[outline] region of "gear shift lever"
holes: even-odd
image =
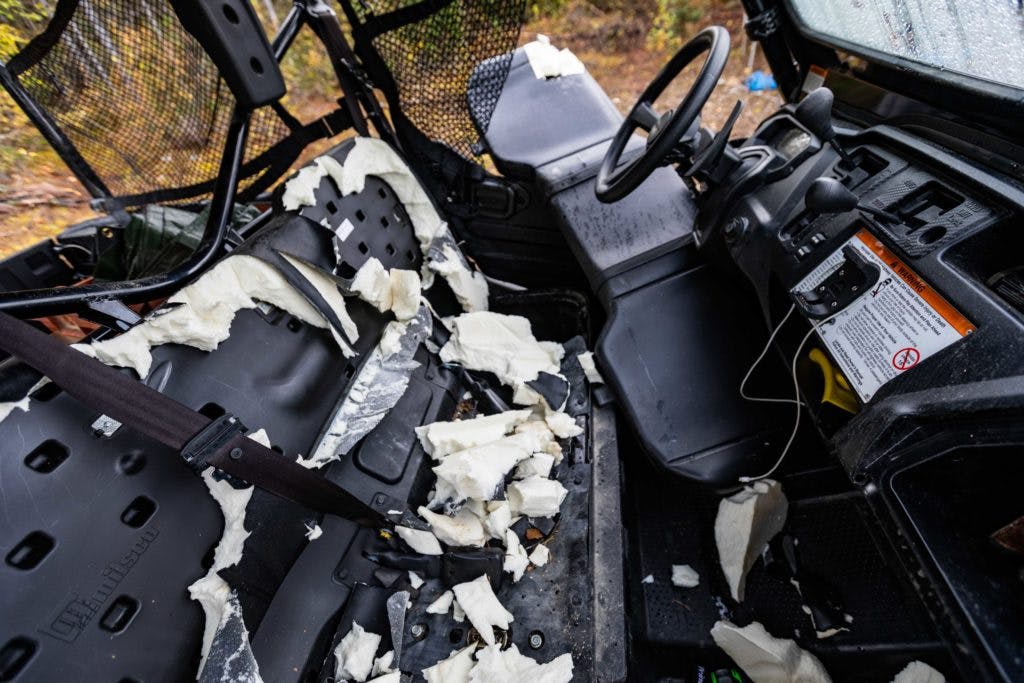
[[[820,87],[807,94],[803,100],[798,104],[793,113],[794,117],[819,139],[830,144],[839,154],[846,164],[853,166],[853,162],[848,154],[836,139],[836,131],[832,124],[831,114],[834,98],[832,91],[825,87]]]
[[[858,197],[838,180],[828,177],[819,177],[810,184],[805,196],[805,205],[810,211],[819,214],[841,213],[855,209],[863,211],[892,224],[898,224],[901,220],[892,213],[867,205],[861,204]]]

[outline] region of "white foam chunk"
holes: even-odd
[[[400,671],[393,671],[378,676],[372,679],[370,679],[368,683],[401,683],[402,680]]]
[[[699,574],[689,565],[672,565],[672,573],[671,580],[672,584],[678,587],[692,588],[699,585]]]
[[[913,661],[897,674],[891,683],[945,683],[945,679],[944,675],[925,663],[918,661]]]
[[[452,589],[459,605],[464,611],[470,622],[485,642],[490,645],[496,644],[492,628],[496,627],[502,630],[507,630],[514,616],[504,608],[498,600],[493,591],[486,575],[482,575],[475,580],[455,585]]]
[[[439,481],[448,484],[457,502],[468,499],[483,501],[493,499],[503,484],[506,476],[518,463],[530,457],[541,443],[537,433],[524,433],[504,437],[496,441],[471,448],[448,455],[433,470]]]
[[[414,589],[418,589],[424,584],[424,580],[415,572],[409,570],[408,575],[411,587]]]
[[[381,641],[381,636],[364,630],[358,623],[353,622],[352,628],[339,643],[333,652],[336,658],[335,679],[340,681],[354,680],[364,682],[370,677],[376,653]]]
[[[425,451],[437,460],[452,453],[495,441],[509,433],[519,424],[528,420],[532,414],[530,409],[507,411],[493,415],[483,415],[467,420],[436,422],[416,428],[416,432]]]
[[[560,438],[570,438],[581,434],[583,430],[570,415],[563,412],[549,412],[545,417],[545,421],[548,426],[555,435]]]
[[[788,503],[780,484],[773,480],[763,480],[746,487],[741,492],[720,501],[714,529],[721,565],[733,598],[738,601],[743,601],[746,576],[753,564],[764,551],[770,541],[783,527],[787,518]]]
[[[505,532],[512,523],[511,509],[507,501],[492,501],[487,503],[487,515],[483,522],[484,528],[490,537],[496,539],[500,540],[505,538]]]
[[[553,517],[558,514],[562,502],[567,494],[567,490],[556,480],[533,476],[520,481],[514,481],[507,487],[506,496],[513,514],[519,514],[531,517]]]
[[[419,307],[421,285],[419,276],[415,271],[398,269],[386,270],[377,258],[371,256],[357,271],[351,283],[351,289],[363,299],[382,312],[393,311],[398,321],[406,321],[415,316]]]
[[[292,178],[285,185],[285,189],[281,199],[284,209],[289,211],[298,209],[302,206],[311,206],[316,204],[315,192],[318,188],[322,179],[326,174],[324,167],[320,164],[315,163],[304,167]]]
[[[512,645],[506,650],[502,650],[497,646],[492,644],[477,653],[477,663],[470,673],[470,683],[568,683],[572,680],[573,664],[571,654],[566,653],[545,664],[539,663],[535,660],[520,653],[516,645]]]
[[[551,454],[543,452],[539,452],[524,460],[517,465],[514,475],[514,479],[524,479],[533,476],[545,478],[549,477],[555,460]]]
[[[584,372],[586,379],[592,384],[603,384],[604,380],[597,368],[594,360],[593,353],[589,351],[576,356]]]
[[[222,260],[198,279],[169,298],[167,303],[180,305],[160,309],[140,324],[116,337],[87,346],[79,344],[74,347],[108,364],[133,368],[143,378],[148,376],[152,360],[151,347],[167,343],[178,343],[211,352],[229,336],[230,326],[238,310],[255,308],[257,301],[264,301],[290,313],[304,322],[319,328],[328,328],[328,323],[314,307],[272,266],[257,258],[245,255],[233,255]],[[355,352],[336,337],[344,355],[351,357]],[[341,321],[349,317],[338,310]]]
[[[449,657],[422,671],[423,676],[427,683],[468,683],[470,672],[474,665],[473,654],[477,646],[474,644],[457,651],[453,651]]]
[[[442,250],[442,259],[433,259],[428,263],[429,270],[443,276],[465,312],[486,311],[488,307],[489,289],[486,280],[481,273],[469,269],[465,263],[463,258],[450,244],[445,244]]]
[[[310,525],[306,524],[306,535],[307,540],[312,541],[317,539],[323,534],[321,527],[317,524]]]
[[[442,555],[442,549],[436,536],[429,531],[410,528],[402,526],[396,526],[396,531],[401,539],[409,545],[415,552],[427,555]]]
[[[470,511],[465,509],[461,510],[453,516],[435,513],[426,508],[421,506],[418,510],[419,515],[430,524],[432,530],[437,539],[450,546],[457,547],[465,547],[469,546],[482,547],[485,543],[487,538],[480,520]]]
[[[454,620],[459,623],[464,623],[466,616],[465,612],[456,599],[452,605],[452,616]]]
[[[530,322],[524,317],[482,311],[462,314],[452,320],[452,334],[440,353],[442,361],[461,364],[468,369],[492,372],[506,385],[515,388],[526,381],[536,380],[539,371],[558,374],[561,357],[561,347],[556,348],[539,344],[533,335]]]
[[[506,549],[503,565],[503,570],[512,575],[513,582],[518,582],[522,577],[529,565],[530,560],[525,550],[522,546],[515,532],[510,529],[506,531],[505,543]]]
[[[446,614],[451,607],[454,599],[454,593],[450,590],[448,590],[443,593],[429,605],[427,607],[425,611],[431,614]]]
[[[391,672],[394,655],[394,650],[390,650],[374,660],[370,676],[379,676]]]
[[[542,544],[538,544],[530,554],[529,557],[530,562],[537,567],[542,567],[547,564],[550,558],[550,551],[546,545]]]
[[[831,679],[819,660],[801,648],[792,640],[776,638],[769,634],[760,623],[754,622],[742,629],[729,621],[718,621],[711,630],[711,635],[717,645],[756,683],[831,683]]]
[[[224,528],[221,539],[215,549],[214,560],[206,575],[187,587],[191,598],[199,602],[204,611],[205,621],[200,663],[197,673],[197,679],[203,670],[218,627],[224,618],[231,590],[227,583],[218,573],[222,569],[236,565],[241,560],[245,542],[251,533],[244,527],[246,508],[254,490],[252,486],[237,490],[226,480],[218,480],[213,477],[213,468],[209,468],[201,475],[211,495],[220,506],[224,519]],[[270,446],[269,437],[262,428],[247,436],[261,445]]]
[[[538,33],[536,40],[522,46],[536,78],[541,79],[583,74],[586,70],[584,65],[569,48],[558,49],[551,45],[547,36]]]

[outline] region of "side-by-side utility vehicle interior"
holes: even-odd
[[[1024,680],[1024,22],[1018,2],[743,0],[746,34],[768,61],[784,103],[745,138],[733,132],[741,104],[714,126],[700,118],[739,42],[719,25],[696,31],[623,116],[577,57],[542,37],[521,36],[524,0],[298,0],[270,32],[248,0],[52,0],[29,38],[0,56],[0,82],[85,188],[98,215],[0,263],[0,681],[539,682],[597,681],[861,683]],[[299,43],[324,55],[332,73],[315,87],[331,105],[310,119],[296,104],[288,61]]]

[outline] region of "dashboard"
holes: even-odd
[[[1024,601],[1018,563],[992,550],[991,533],[1022,514],[1019,495],[1005,484],[1024,475],[1024,315],[1024,189],[1017,181],[897,127],[836,120],[837,140],[845,155],[810,134],[785,107],[735,150],[744,161],[702,207],[699,234],[707,244],[718,238],[727,263],[752,283],[768,326],[777,331],[776,351],[788,366],[792,358],[805,404],[817,430],[895,537],[901,560],[911,572],[927,578],[936,612],[946,621],[947,637],[990,658],[991,665],[1010,681],[1016,673],[1024,615],[1006,607]],[[837,181],[857,196],[858,208],[832,213],[810,211],[804,199],[809,186],[822,176]],[[948,604],[959,604],[960,616],[942,614]],[[792,307],[794,320],[781,324]]]

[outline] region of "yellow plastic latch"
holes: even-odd
[[[819,367],[822,373],[824,382],[824,388],[821,402],[831,404],[854,415],[858,410],[859,404],[855,394],[844,375],[840,373],[825,353],[815,347],[809,354],[809,359]]]

